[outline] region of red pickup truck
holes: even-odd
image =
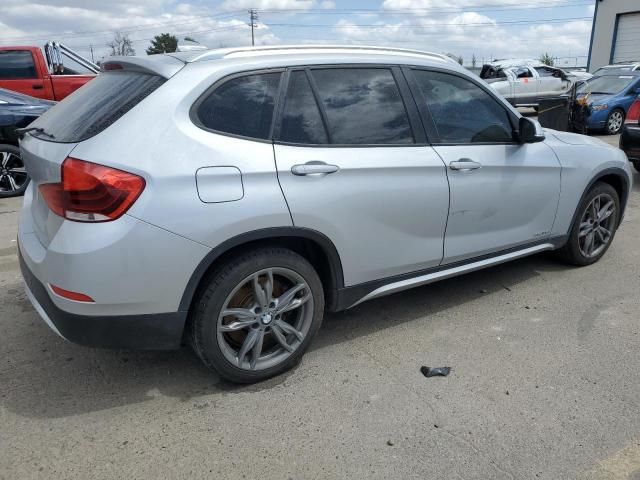
[[[8,46],[0,47],[0,87],[43,99],[59,101],[95,77],[99,70],[98,66],[90,62],[63,45],[54,42],[50,42],[45,45],[44,50],[38,47],[30,46]],[[66,57],[67,65],[63,65],[63,56]]]

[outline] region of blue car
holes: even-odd
[[[574,128],[585,133],[594,130],[603,130],[608,134],[620,134],[629,107],[640,94],[640,72],[630,72],[625,74],[607,75],[593,77],[578,87],[573,118],[573,124]]]

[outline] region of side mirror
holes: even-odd
[[[518,138],[521,144],[528,143],[534,143],[543,141],[546,138],[540,126],[535,122],[525,117],[521,117],[519,121],[519,127]]]
[[[0,127],[6,127],[13,126],[15,122],[15,118],[14,115],[10,114],[6,114],[4,115],[0,115]]]

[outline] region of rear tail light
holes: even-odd
[[[625,124],[640,124],[640,99],[636,99],[629,109],[627,115],[625,119]]]
[[[61,182],[40,185],[39,189],[45,201],[51,210],[58,215],[67,219],[80,222],[103,222],[115,220],[124,214],[133,204],[145,188],[145,182],[143,177],[120,170],[69,157],[62,163]]]

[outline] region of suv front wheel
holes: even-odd
[[[196,353],[206,365],[228,380],[240,383],[250,383],[263,380],[288,370],[298,362],[310,344],[322,321],[324,308],[324,295],[321,281],[313,267],[305,258],[290,250],[279,248],[264,248],[242,254],[225,263],[212,274],[197,300],[191,321],[191,343]]]

